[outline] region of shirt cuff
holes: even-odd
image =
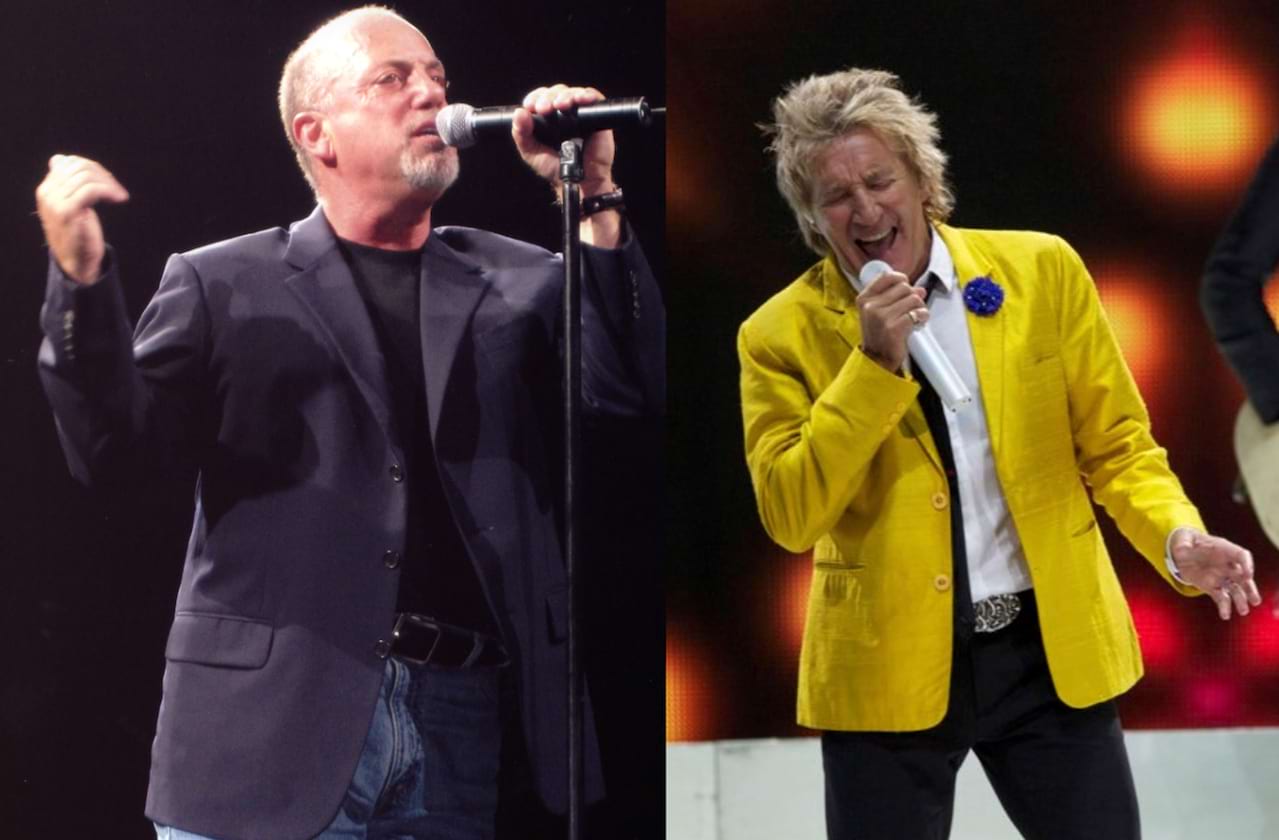
[[[1195,531],[1199,530],[1189,526],[1177,526],[1170,531],[1166,539],[1165,548],[1165,563],[1168,570],[1172,577],[1178,582],[1185,585],[1193,586],[1194,584],[1182,577],[1172,557],[1171,550],[1171,540],[1176,531],[1182,528],[1189,528]]]

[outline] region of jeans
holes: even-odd
[[[415,665],[390,656],[387,660],[379,701],[353,778],[334,819],[316,840],[492,840],[494,833],[501,734],[498,667],[451,669]],[[204,836],[156,824],[157,840],[215,840]]]

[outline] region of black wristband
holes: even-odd
[[[612,191],[588,197],[582,201],[581,217],[586,218],[602,211],[612,209],[621,210],[625,207],[623,191],[619,188]]]

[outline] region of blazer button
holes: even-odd
[[[936,492],[931,498],[932,506],[937,510],[944,510],[947,506],[947,498],[945,494],[941,492]]]
[[[402,482],[404,477],[402,467],[398,464],[394,464],[389,468],[389,473],[392,480],[397,483]]]
[[[389,655],[391,647],[390,643],[385,640],[378,640],[374,646],[373,653],[380,659],[386,659]]]
[[[383,562],[385,567],[389,569],[395,569],[399,567],[401,560],[401,556],[399,552],[392,550],[387,550],[383,556]]]
[[[934,580],[935,589],[940,592],[947,592],[951,587],[951,582],[949,577],[944,574],[937,574]]]

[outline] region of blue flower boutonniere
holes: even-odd
[[[999,310],[1004,300],[1004,289],[989,276],[981,276],[973,279],[963,288],[963,299],[967,309],[980,316],[987,316],[992,315]]]

